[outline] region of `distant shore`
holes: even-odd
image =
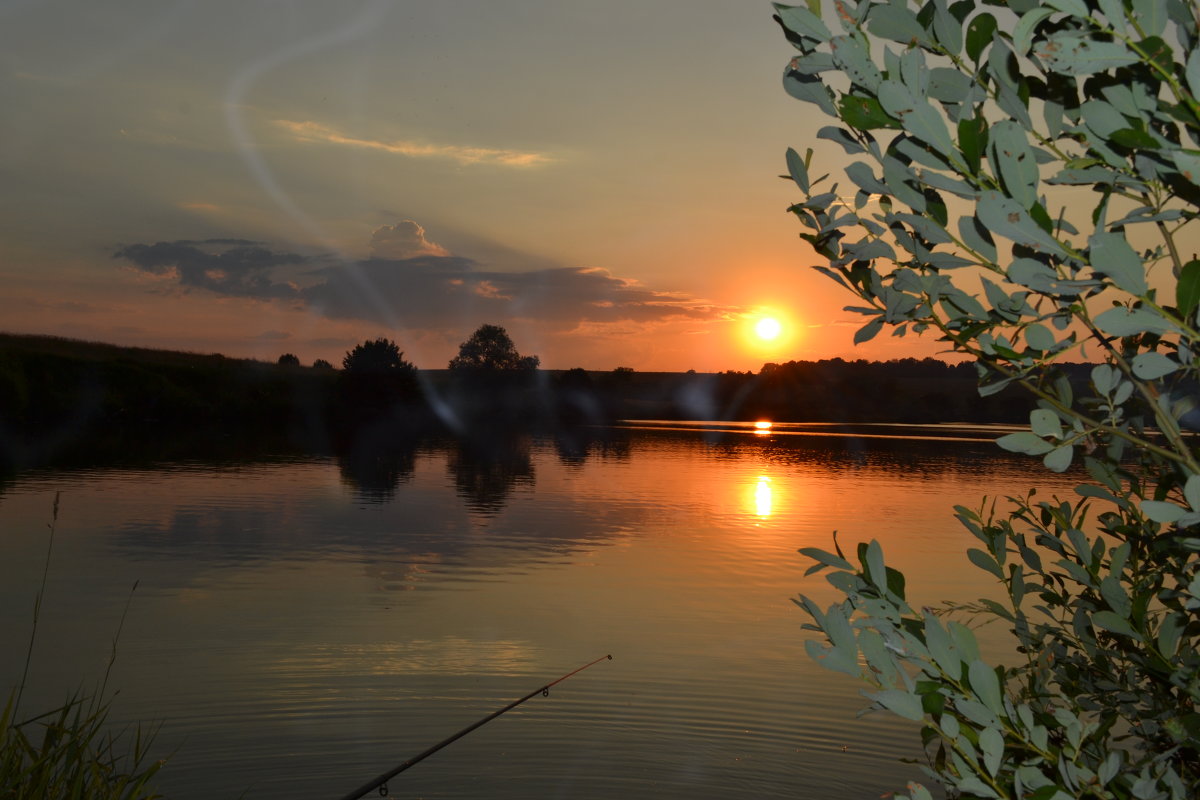
[[[345,371],[326,366],[309,367],[182,352],[128,347],[45,336],[0,334],[0,462],[15,465],[41,463],[84,443],[100,439],[138,441],[260,437],[303,447],[337,449],[356,437],[419,436],[432,433],[464,434],[481,428],[524,426],[554,429],[607,424],[622,419],[819,422],[968,423],[1028,421],[1029,401],[1013,392],[980,397],[974,367],[930,359],[881,362],[830,360],[767,364],[758,372],[688,373],[540,369],[518,374],[469,374],[448,370],[418,370],[414,387],[371,397],[358,377],[352,391]]]

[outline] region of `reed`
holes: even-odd
[[[165,762],[149,758],[155,730],[138,725],[113,730],[108,721],[113,695],[107,695],[107,682],[116,654],[116,643],[125,617],[123,613],[102,683],[93,695],[74,692],[59,706],[29,718],[20,719],[20,706],[29,676],[58,517],[59,497],[56,493],[41,587],[36,595],[32,625],[21,682],[11,690],[0,717],[0,800],[151,800],[158,797],[149,783]]]

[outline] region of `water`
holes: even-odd
[[[99,681],[133,583],[137,582],[110,679],[118,720],[158,720],[157,752],[172,755],[157,785],[172,798],[337,798],[444,737],[580,665],[610,652],[613,656],[494,721],[390,782],[392,797],[739,798],[782,796],[875,798],[919,774],[899,759],[919,756],[914,726],[882,715],[855,718],[866,702],[854,680],[818,668],[804,655],[804,615],[790,600],[800,591],[828,604],[835,595],[820,577],[807,577],[797,547],[830,547],[834,529],[845,547],[877,537],[892,564],[908,573],[911,598],[921,603],[994,594],[986,575],[965,565],[970,538],[952,519],[952,505],[1025,489],[1034,473],[1040,485],[1072,486],[994,448],[995,429],[781,426],[764,435],[743,427],[655,422],[570,442],[520,435],[486,448],[434,441],[409,452],[57,470],[21,474],[0,493],[0,642],[0,686],[15,685],[23,665],[33,599],[40,579],[53,496],[61,491],[62,506],[26,708],[47,707],[72,688]]]

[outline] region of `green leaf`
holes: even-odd
[[[982,224],[993,233],[997,233],[1013,241],[1038,251],[1061,256],[1067,256],[1060,244],[1040,227],[1019,203],[996,192],[984,192],[977,207],[977,214]]]
[[[889,188],[876,178],[870,166],[864,162],[855,162],[846,167],[845,173],[860,189],[871,194],[886,195],[890,194]]]
[[[1080,112],[1086,125],[1095,133],[1101,137],[1107,137],[1115,132],[1128,126],[1128,122],[1120,112],[1111,104],[1100,100],[1090,100],[1080,105]]]
[[[868,694],[868,697],[899,716],[912,720],[919,721],[925,718],[920,698],[916,695],[904,690],[891,689],[880,692]]]
[[[1000,718],[982,703],[970,699],[956,698],[955,703],[956,709],[963,718],[979,727],[998,726]]]
[[[926,32],[915,15],[905,5],[886,4],[884,5],[874,5],[869,13],[867,29],[876,36],[903,44],[918,43],[932,44]]]
[[[1194,97],[1200,97],[1200,47],[1192,50],[1187,59],[1185,73],[1189,89]]]
[[[1132,369],[1136,377],[1145,380],[1155,380],[1176,371],[1181,365],[1159,352],[1150,351],[1141,353],[1132,360]]]
[[[819,642],[811,639],[805,641],[805,649],[810,658],[824,668],[844,673],[856,678],[860,678],[862,673],[857,656],[857,651],[852,652],[824,646]]]
[[[1078,17],[1088,17],[1089,11],[1084,0],[1045,0],[1047,5],[1053,9]]]
[[[986,149],[988,141],[988,124],[986,119],[982,117],[967,117],[959,120],[957,125],[959,145],[970,174],[974,175],[980,172],[983,154]]]
[[[1102,12],[1112,26],[1118,31],[1123,31],[1127,29],[1123,0],[1098,0],[1098,4]]]
[[[853,629],[841,606],[833,605],[827,611],[824,622],[821,626],[835,648],[851,652],[857,652],[857,644]]]
[[[1187,514],[1187,510],[1173,503],[1162,501],[1144,500],[1139,504],[1142,511],[1151,521],[1167,524],[1172,524],[1176,522]]]
[[[844,128],[833,126],[825,126],[818,131],[817,138],[830,140],[840,145],[848,155],[856,155],[866,152],[865,148]]]
[[[1113,132],[1108,136],[1112,142],[1122,147],[1133,149],[1160,149],[1160,142],[1145,131],[1135,128],[1124,128]]]
[[[1039,323],[1032,323],[1025,330],[1025,337],[1028,344],[1032,349],[1044,352],[1052,350],[1057,344],[1057,340],[1054,334],[1045,326]]]
[[[998,729],[989,727],[979,731],[979,744],[982,752],[984,765],[989,774],[995,776],[1000,768],[1004,752],[1004,738]]]
[[[1003,573],[996,561],[988,554],[976,548],[968,548],[967,553],[968,559],[978,567],[993,574],[997,577],[1003,580]]]
[[[951,54],[956,56],[963,47],[963,34],[961,24],[946,7],[944,0],[934,0],[933,4],[934,10],[932,25],[936,40]]]
[[[830,46],[835,62],[847,75],[853,83],[875,94],[882,79],[882,75],[871,59],[867,48],[858,38],[851,36],[835,36],[830,41]]]
[[[1110,607],[1112,611],[1125,619],[1129,619],[1131,612],[1131,604],[1128,596],[1118,579],[1110,575],[1101,580],[1100,587],[1101,596]]]
[[[1031,47],[1033,35],[1036,26],[1049,17],[1055,12],[1053,8],[1043,6],[1035,8],[1024,14],[1018,22],[1013,32],[1013,50],[1020,55],[1026,55]]]
[[[786,69],[783,78],[783,85],[786,92],[793,97],[800,100],[818,105],[825,113],[831,116],[837,116],[837,112],[830,89],[824,85],[818,77],[802,74],[790,69]]]
[[[819,17],[807,8],[799,7],[791,7],[776,5],[776,10],[784,26],[796,34],[821,42],[827,42],[832,35],[827,27]]]
[[[936,109],[923,99],[915,96],[908,87],[898,81],[886,80],[880,83],[878,93],[879,102],[890,116],[900,120],[905,130],[953,161],[958,161],[957,153],[943,119]]]
[[[865,550],[865,565],[867,574],[870,580],[875,586],[887,590],[887,578],[882,549],[877,540],[871,540]]]
[[[1200,152],[1196,152],[1180,150],[1174,150],[1172,153],[1172,159],[1177,169],[1182,176],[1191,183],[1195,185],[1200,185]]]
[[[1115,229],[1124,225],[1163,221],[1170,221],[1182,218],[1185,214],[1179,209],[1169,209],[1155,214],[1152,208],[1146,205],[1129,212],[1123,217],[1107,223],[1108,229]]]
[[[995,441],[1003,449],[1013,452],[1023,453],[1029,455],[1042,455],[1052,450],[1054,446],[1033,433],[1025,431],[1004,435]]]
[[[1132,0],[1132,5],[1135,18],[1139,21],[1142,31],[1148,36],[1158,36],[1162,34],[1167,24],[1167,5],[1165,0]]]
[[[965,243],[988,262],[995,263],[998,254],[994,241],[986,227],[974,216],[964,216],[959,218],[958,225],[960,236]]]
[[[1159,650],[1169,658],[1175,655],[1186,624],[1181,615],[1176,612],[1167,616],[1163,621],[1158,633],[1157,640]]]
[[[1134,638],[1140,638],[1125,619],[1111,611],[1101,610],[1092,615],[1092,622],[1094,626],[1121,635],[1128,636]]]
[[[810,547],[798,549],[799,553],[822,564],[844,570],[853,570],[853,566],[844,559],[836,555],[820,549]]]
[[[1046,468],[1056,473],[1061,473],[1067,470],[1070,466],[1073,459],[1074,447],[1068,444],[1064,444],[1052,450],[1043,457],[1043,463]]]
[[[957,651],[949,634],[932,613],[925,612],[924,617],[926,645],[937,666],[948,676],[953,679],[958,679],[961,674],[961,661],[958,656]]]
[[[909,800],[933,800],[933,796],[927,788],[920,784],[910,782],[906,788],[909,793]]]
[[[1056,784],[1049,784],[1034,791],[1026,796],[1026,800],[1069,800],[1071,797]]]
[[[881,317],[872,320],[855,332],[853,341],[855,345],[861,344],[871,340],[879,333],[882,328],[884,323]]]
[[[786,155],[786,161],[789,173],[792,179],[803,192],[807,194],[810,190],[810,185],[807,167],[803,158],[792,148],[788,148]]]
[[[1177,330],[1174,324],[1145,308],[1128,309],[1124,307],[1116,307],[1102,313],[1095,318],[1094,322],[1103,331],[1111,335],[1123,337],[1141,333],[1165,333]]]
[[[1058,415],[1047,409],[1034,409],[1030,414],[1031,429],[1037,437],[1050,437],[1059,440],[1063,435],[1063,427]]]
[[[970,629],[958,622],[950,621],[947,626],[962,660],[969,662],[979,658],[979,648],[977,640],[974,634]]]
[[[811,51],[799,56],[794,57],[789,61],[788,68],[791,70],[806,76],[811,76],[837,69],[831,54],[819,51]]]
[[[998,716],[1003,715],[1003,707],[1000,683],[995,670],[980,660],[973,660],[967,669],[971,687],[982,703],[991,711]]]
[[[1187,502],[1193,511],[1200,511],[1200,475],[1191,475],[1185,483],[1183,490],[1184,495]]]
[[[1006,190],[1024,209],[1029,209],[1037,203],[1037,186],[1039,178],[1038,167],[1027,139],[1025,131],[1021,126],[1010,120],[1001,120],[992,127],[990,134],[990,144],[992,156]]]
[[[1058,72],[1070,75],[1088,75],[1137,63],[1139,57],[1119,41],[1109,41],[1063,32],[1049,37],[1033,47],[1033,55],[1038,58],[1049,72]]]
[[[1007,272],[1007,278],[1012,282],[1039,292],[1048,292],[1053,291],[1054,284],[1058,282],[1058,275],[1052,268],[1037,260],[1025,258],[1020,258],[1013,261],[1009,266]]]
[[[1145,279],[1145,268],[1142,260],[1121,233],[1096,233],[1089,238],[1089,249],[1091,266],[1096,271],[1110,278],[1122,290],[1138,296],[1144,295],[1148,289]]]
[[[883,638],[878,631],[868,628],[859,632],[858,645],[862,659],[870,673],[874,675],[880,686],[886,687],[896,685],[899,677],[894,657],[887,647]]]
[[[1101,364],[1093,368],[1090,376],[1093,384],[1099,394],[1107,396],[1115,389],[1120,380],[1120,373],[1115,367],[1105,364]]]
[[[967,27],[966,50],[970,59],[978,63],[983,50],[992,42],[993,35],[997,29],[996,19],[990,13],[982,13],[973,18]]]
[[[1104,167],[1093,166],[1084,168],[1072,168],[1064,169],[1047,179],[1046,183],[1066,185],[1088,185],[1111,184],[1117,175],[1111,170]]]
[[[877,99],[871,97],[846,94],[839,99],[837,116],[853,128],[861,130],[869,130],[890,128],[897,129],[901,127],[899,122],[888,115]]]

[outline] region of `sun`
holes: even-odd
[[[779,320],[773,317],[764,317],[755,324],[755,333],[761,340],[768,341],[772,341],[776,339],[781,335],[783,328]]]

